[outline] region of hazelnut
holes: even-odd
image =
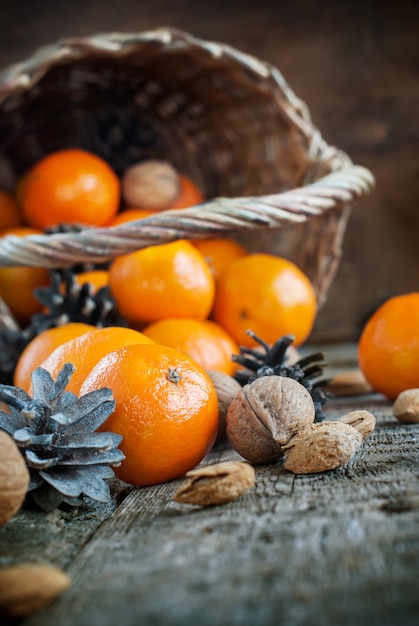
[[[413,388],[401,392],[396,399],[393,405],[393,415],[400,421],[404,423],[419,423],[419,388]]]
[[[228,439],[234,449],[249,462],[259,464],[275,462],[282,456],[284,447],[296,433],[314,422],[315,416],[315,408],[311,395],[301,384],[291,378],[278,376],[265,376],[257,379],[243,387],[235,397],[228,408],[226,420]]]
[[[20,508],[25,498],[28,489],[30,477],[25,461],[17,446],[11,436],[5,432],[0,430],[0,448],[1,452],[0,457],[0,527],[6,524],[17,512]]]
[[[216,390],[218,400],[219,418],[219,423],[218,432],[215,444],[221,443],[227,439],[226,428],[226,418],[227,410],[234,397],[241,389],[240,384],[232,377],[219,371],[211,370],[207,370],[207,373],[211,380]]]
[[[125,202],[128,206],[135,208],[142,208],[157,211],[168,209],[174,203],[180,192],[180,188],[179,175],[172,165],[164,161],[151,160],[142,163],[136,164],[127,169],[122,178],[122,195]]]

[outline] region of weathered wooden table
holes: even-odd
[[[391,404],[377,394],[338,400],[327,406],[328,417],[334,418],[353,408],[367,408],[377,417],[377,428],[346,468],[318,475],[295,476],[274,465],[257,468],[256,488],[234,503],[204,509],[176,503],[171,499],[180,481],[139,489],[116,489],[112,504],[79,511],[56,511],[48,515],[26,508],[0,531],[0,565],[30,560],[48,562],[63,567],[71,576],[74,584],[52,606],[24,622],[25,626],[121,626],[165,625],[236,626],[260,625],[313,626],[335,624],[342,626],[411,626],[419,624],[419,426],[401,425],[391,415]],[[336,369],[348,367],[354,355],[353,347],[337,347],[328,354]],[[239,457],[228,447],[211,452],[205,464]]]

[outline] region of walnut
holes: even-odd
[[[0,616],[17,619],[22,619],[46,607],[49,603],[71,585],[71,578],[61,570],[48,564],[26,563],[21,565],[0,569]]]
[[[240,384],[232,377],[219,371],[211,370],[207,370],[207,373],[211,380],[215,388],[218,400],[219,416],[219,423],[218,432],[215,444],[221,443],[227,439],[226,430],[226,418],[227,410],[234,397],[241,389]]]
[[[17,512],[20,508],[25,498],[29,484],[30,476],[24,459],[13,439],[5,432],[0,430],[0,526],[5,525]]]
[[[353,427],[342,422],[325,421],[320,423],[313,424],[307,427],[293,437],[285,448],[285,458],[284,468],[296,474],[310,474],[335,469],[347,463],[359,448],[363,439],[361,434]]]
[[[122,179],[122,195],[125,202],[131,208],[142,208],[157,211],[168,209],[174,203],[180,192],[180,186],[178,173],[172,165],[164,161],[151,160],[142,163],[136,164],[127,169]]]
[[[227,411],[227,436],[233,448],[250,463],[261,464],[275,462],[282,456],[284,448],[293,435],[314,422],[315,416],[315,407],[310,393],[299,383],[291,378],[278,376],[265,376],[257,379],[243,387],[234,398]]]

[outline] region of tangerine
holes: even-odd
[[[71,362],[76,368],[66,389],[79,395],[80,388],[86,377],[103,356],[119,348],[128,345],[144,343],[150,344],[154,342],[143,334],[133,329],[122,327],[108,327],[93,330],[66,342],[54,349],[40,366],[48,371],[55,380],[65,363]]]
[[[224,269],[232,262],[247,255],[247,251],[244,246],[243,246],[234,240],[229,238],[211,238],[209,239],[197,240],[190,242],[199,250],[200,250],[207,262],[216,280],[218,279]]]
[[[79,285],[83,285],[85,283],[90,283],[93,287],[95,293],[100,289],[108,285],[109,283],[109,274],[108,270],[98,270],[93,270],[79,273],[74,275],[76,281]]]
[[[192,317],[196,319],[205,319],[209,314],[214,300],[215,286],[212,274],[202,254],[188,241],[180,240],[171,243],[153,246],[120,257],[113,261],[110,267],[110,290],[115,299],[120,314],[131,323],[150,323],[166,317]]]
[[[28,224],[43,229],[64,222],[74,222],[97,226],[106,225],[117,213],[120,197],[120,183],[118,177],[104,160],[89,152],[78,149],[65,149],[48,155],[35,164],[24,177],[24,182],[20,191],[20,199],[24,217]]]
[[[190,178],[185,175],[179,175],[179,181],[180,191],[178,196],[174,203],[170,207],[170,209],[181,209],[190,207],[203,202],[204,198],[202,193],[198,187]]]
[[[143,219],[147,217],[156,213],[156,211],[145,209],[125,209],[112,218],[108,224],[109,227],[115,226],[129,222]]]
[[[14,373],[14,385],[23,389],[28,393],[31,387],[31,378],[32,372],[44,362],[54,349],[72,339],[95,329],[95,327],[87,324],[75,322],[56,327],[50,328],[42,332],[29,342],[20,355]]]
[[[18,321],[23,325],[27,323],[33,314],[41,310],[42,306],[40,302],[35,298],[34,292],[35,288],[49,285],[50,282],[48,270],[44,268],[36,267],[0,267],[0,296],[5,302]],[[17,227],[0,231],[0,238],[11,235],[19,237],[24,237],[30,235],[43,234],[40,230],[27,227]]]
[[[205,369],[217,370],[229,375],[233,374],[236,368],[231,355],[239,352],[237,345],[226,332],[214,322],[197,320],[190,318],[166,318],[155,322],[145,328],[142,332],[158,344],[173,348],[187,355]]]
[[[394,296],[381,305],[370,318],[363,329],[358,345],[358,360],[360,369],[373,388],[391,399],[395,399],[399,393],[407,389],[419,387],[419,292]]]
[[[2,190],[0,190],[0,231],[6,229],[18,227],[22,224],[22,218],[16,202],[9,194]]]
[[[295,345],[301,344],[308,336],[313,326],[317,310],[317,303],[314,289],[308,277],[291,261],[268,254],[258,253],[245,256],[231,263],[224,271],[218,280],[213,312],[213,317],[231,336],[239,345],[253,346],[256,342],[245,332],[249,329],[259,336],[263,336],[267,343],[274,343],[280,336],[291,334],[295,335]]]
[[[214,444],[218,428],[218,400],[213,384],[203,369],[187,356],[164,346],[143,344],[121,348],[105,356],[90,373],[82,385],[81,395],[105,387],[112,389],[117,408],[100,428],[105,431],[110,431],[123,435],[123,440],[120,446],[126,458],[115,470],[116,476],[129,483],[142,486],[159,483],[177,478],[195,467],[204,457]]]

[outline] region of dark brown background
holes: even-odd
[[[308,105],[314,121],[328,143],[345,150],[355,162],[372,169],[378,183],[375,192],[353,211],[346,235],[342,262],[325,307],[320,313],[312,338],[319,340],[350,340],[356,338],[365,317],[384,297],[419,289],[419,4],[411,0],[388,2],[369,0],[359,2],[346,0],[317,2],[308,0],[288,2],[261,0],[256,1],[156,0],[145,2],[134,0],[74,0],[70,4],[47,0],[0,3],[0,67],[21,60],[36,48],[66,36],[85,35],[108,31],[134,31],[169,25],[183,29],[203,38],[225,42],[274,64],[281,70],[291,87]]]

